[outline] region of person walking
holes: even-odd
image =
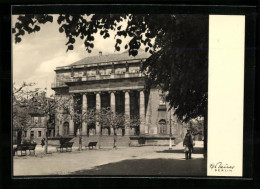
[[[193,150],[193,140],[191,132],[189,128],[188,127],[187,132],[184,139],[183,143],[185,155],[185,159],[191,159],[191,155]]]
[[[42,149],[45,144],[45,138],[42,138],[41,143],[42,147]]]

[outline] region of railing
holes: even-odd
[[[125,74],[114,74],[114,78],[125,78]]]
[[[65,87],[68,86],[64,83],[66,82],[54,82],[56,83],[51,83],[51,88]]]
[[[141,77],[142,75],[140,72],[138,73],[128,73],[129,77]]]
[[[99,79],[110,79],[111,77],[111,75],[101,75],[100,74]]]
[[[51,84],[51,87],[54,88],[63,87],[67,87],[66,83],[71,82],[77,82],[86,81],[99,80],[112,79],[125,78],[138,77],[142,77],[142,73],[124,73],[120,74],[116,74],[104,75],[99,75],[79,77],[69,78],[63,79],[59,81],[57,81]]]

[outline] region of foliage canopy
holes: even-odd
[[[142,68],[148,79],[147,86],[159,85],[166,96],[166,101],[168,101],[171,107],[175,107],[175,114],[181,120],[186,122],[193,118],[207,115],[208,48],[208,15],[182,15],[160,14],[76,14],[59,14],[57,21],[59,28],[59,32],[65,34],[68,40],[66,44],[67,50],[73,50],[75,41],[79,38],[83,40],[86,49],[90,54],[94,46],[95,34],[98,34],[105,39],[111,37],[111,31],[116,31],[115,37],[115,50],[120,51],[122,47],[128,51],[130,56],[136,56],[142,44],[146,51],[152,55],[143,64]],[[39,14],[37,15],[20,15],[12,30],[14,34],[16,43],[21,42],[21,38],[26,32],[29,33],[40,31],[40,25],[49,22],[53,22],[53,16],[46,14]],[[123,45],[123,38],[130,37],[130,40]]]

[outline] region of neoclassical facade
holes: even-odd
[[[55,71],[56,75],[55,81],[52,85],[52,89],[55,91],[55,95],[72,96],[70,104],[72,104],[76,101],[80,104],[82,112],[86,111],[91,108],[98,110],[108,107],[114,112],[125,114],[125,124],[118,131],[118,135],[122,135],[126,136],[133,135],[168,135],[171,133],[174,135],[183,135],[183,125],[177,121],[176,117],[172,116],[173,111],[168,111],[168,104],[163,101],[163,95],[159,89],[155,88],[146,91],[145,82],[145,78],[140,69],[142,64],[149,55],[142,51],[135,57],[130,57],[127,52],[120,54],[102,55],[101,51],[99,56],[89,57],[63,67],[57,67]],[[63,116],[61,113],[56,119],[55,133],[62,136],[69,135],[76,135],[77,131],[77,124],[68,116]],[[113,130],[108,128],[101,127],[97,121],[95,124],[88,125],[83,122],[82,129],[82,135],[109,135],[113,134]],[[131,118],[137,115],[140,119],[140,123],[137,129],[131,127]]]

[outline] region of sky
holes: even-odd
[[[65,33],[58,33],[59,26],[57,20],[58,15],[54,15],[53,23],[48,23],[39,25],[42,29],[38,32],[24,35],[21,42],[16,44],[13,39],[12,46],[12,60],[13,82],[17,88],[24,82],[30,83],[31,82],[36,82],[35,88],[39,88],[43,90],[47,87],[47,97],[55,93],[51,88],[51,83],[53,83],[55,78],[55,68],[59,66],[65,66],[75,62],[86,57],[91,56],[97,56],[100,50],[103,55],[115,53],[121,53],[123,52],[116,52],[114,47],[115,41],[113,37],[105,39],[99,35],[95,35],[94,48],[91,53],[87,52],[84,47],[84,41],[79,38],[77,39],[74,45],[74,50],[66,52],[67,46],[65,46],[67,41]],[[16,15],[12,17],[12,24],[14,25],[17,19]],[[123,43],[128,41],[130,39],[125,39]]]

